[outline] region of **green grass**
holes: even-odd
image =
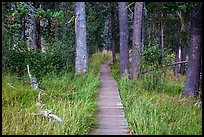
[[[100,83],[99,70],[100,64],[110,57],[106,55],[100,54],[94,54],[89,60],[89,72],[83,75],[75,76],[72,72],[59,75],[53,74],[49,76],[41,78],[39,85],[41,88],[45,90],[45,94],[41,94],[41,98],[44,105],[42,109],[46,108],[50,110],[52,109],[52,113],[62,118],[63,122],[60,123],[53,119],[42,116],[35,116],[31,113],[36,113],[39,108],[35,105],[38,94],[38,92],[32,89],[31,89],[28,76],[24,76],[25,78],[21,81],[17,76],[13,75],[4,73],[2,79],[2,134],[9,135],[7,134],[12,134],[18,135],[22,134],[49,135],[65,135],[69,134],[74,135],[82,135],[87,134],[91,131],[96,127],[96,115],[98,107],[97,108],[96,98],[98,94]]]
[[[118,61],[112,65],[112,73],[117,81],[125,113],[129,126],[129,127],[133,134],[138,135],[202,135],[202,110],[193,106],[197,100],[194,98],[187,99],[181,98],[181,96],[183,85],[185,79],[181,78],[176,80],[170,79],[166,79],[161,92],[157,91],[153,89],[146,91],[142,79],[138,80],[129,80],[124,77],[119,77],[119,73]],[[169,76],[170,74],[166,75]]]

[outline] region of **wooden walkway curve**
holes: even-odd
[[[119,93],[115,79],[112,77],[111,72],[109,65],[111,62],[111,60],[110,60],[105,63],[106,64],[101,65],[100,71],[101,73],[101,86],[99,94],[98,102],[99,108],[99,112],[97,117],[98,127],[91,135],[128,135],[128,126],[125,116]]]

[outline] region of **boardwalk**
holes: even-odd
[[[128,128],[127,121],[126,121],[124,113],[123,108],[115,79],[111,76],[110,66],[109,68],[108,64],[112,61],[107,61],[105,64],[101,65],[101,87],[98,100],[99,109],[98,118],[97,116],[98,124],[98,129],[91,134],[96,135],[128,135]]]

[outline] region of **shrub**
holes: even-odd
[[[20,41],[7,48],[5,54],[4,53],[5,62],[5,66],[6,70],[10,72],[17,73],[21,76],[27,72],[26,64],[27,66],[27,63],[30,67],[31,74],[39,78],[50,73],[56,73],[58,74],[64,71],[65,71],[69,72],[74,70],[74,66],[75,64],[73,63],[75,59],[75,51],[74,47],[70,46],[67,46],[64,41],[63,43],[62,41],[54,43],[51,45],[47,45],[47,49],[45,53],[34,53],[33,48],[29,48],[24,42]]]
[[[165,78],[167,67],[173,60],[175,55],[171,54],[171,50],[168,48],[164,48],[164,51],[161,50],[158,45],[148,45],[148,47],[147,45],[142,53],[142,68],[143,70],[147,70],[149,72],[146,74],[142,75],[143,87],[148,91],[162,91],[165,81],[164,77]]]

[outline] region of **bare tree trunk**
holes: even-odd
[[[112,55],[113,62],[116,61],[116,48],[115,50],[116,43],[115,45],[116,41],[115,43],[116,38],[115,33],[115,21],[114,14],[115,16],[113,5],[112,5],[111,10],[111,39],[112,37],[111,41]],[[110,4],[114,4],[115,3],[112,3]]]
[[[75,68],[75,72],[77,75],[80,74],[86,73],[88,70],[88,63],[87,50],[86,33],[86,19],[85,6],[85,2],[76,2],[75,5],[75,27],[76,45],[76,53]]]
[[[144,42],[145,38],[145,12],[143,12],[142,19],[142,43],[141,50],[143,53],[144,49],[144,44],[145,40]],[[145,1],[144,3],[144,8],[145,6]]]
[[[26,20],[25,16],[23,19],[22,17],[22,29],[21,30],[22,40],[26,42],[25,29],[26,31],[26,26],[25,22],[26,24],[25,18]]]
[[[40,37],[40,22],[34,15],[33,17],[33,43],[35,51],[35,54],[37,52],[41,52],[41,43],[40,40],[41,42]],[[36,10],[39,6],[39,3],[36,2],[32,2],[34,3],[33,7],[34,6]]]
[[[59,40],[59,27],[57,26],[55,26],[55,41],[58,42]]]
[[[159,59],[159,64],[162,64],[163,57],[164,47],[164,29],[163,18],[162,20],[163,16],[163,13],[162,4],[161,2],[160,13],[161,18],[160,21],[160,44],[159,45],[162,52],[162,57],[160,61]]]
[[[183,34],[185,27],[185,21],[183,17],[182,16],[182,11],[179,15],[179,12],[177,13],[180,18],[181,24],[181,36],[180,40],[181,48],[181,61],[185,61],[186,59],[186,45],[184,44],[187,44],[186,40],[183,39],[187,37],[185,36],[187,35]],[[185,75],[185,63],[182,63],[180,66],[180,73],[183,75]]]
[[[160,22],[160,26],[161,40],[160,47],[163,52],[164,44],[164,27],[162,19]],[[163,17],[163,10],[161,10],[161,17]]]
[[[107,54],[110,49],[111,45],[110,36],[111,36],[110,31],[110,18],[107,17],[105,20],[104,27],[104,31],[103,32],[105,36],[106,41],[105,39],[106,43],[105,41],[105,49],[107,50]]]
[[[128,49],[128,12],[126,8],[127,4],[127,2],[118,2],[119,10],[119,21],[120,37],[120,75],[121,75],[125,72],[125,68],[129,74],[129,65],[128,52],[129,54]]]
[[[4,54],[5,53],[4,48],[4,39],[3,41],[4,37],[4,30],[2,26],[2,74],[4,72],[5,68]],[[3,5],[6,4],[2,2],[2,23],[4,23],[4,10],[5,6]]]
[[[59,31],[59,25],[57,23],[55,26],[55,40],[56,42],[59,41],[60,38],[58,37],[60,37],[59,34],[60,36]],[[56,13],[59,9],[59,3],[55,2],[54,6]]]
[[[63,20],[63,38],[65,39],[67,36],[66,36],[67,34],[66,34],[67,33],[67,27],[66,27],[67,25],[66,24],[67,23],[67,16],[65,15],[66,14],[66,12],[64,13],[64,20]],[[62,2],[63,8],[66,9],[67,6],[68,6],[67,2]],[[65,10],[66,11],[66,10]]]
[[[36,54],[37,52],[37,48],[38,50],[37,45],[37,19],[34,15],[33,17],[33,42],[32,42],[34,46],[34,50]]]
[[[142,18],[143,6],[143,2],[135,2],[134,12],[134,16],[133,31],[133,44],[132,48],[133,46],[132,55],[132,66],[131,79],[134,79],[135,77],[137,80],[141,72],[141,54],[140,56],[141,50],[141,46],[142,40],[141,42],[142,24]]]
[[[191,35],[190,42],[191,40],[189,51],[189,57],[188,62],[187,75],[183,90],[183,94],[189,96],[194,96],[198,95],[200,80],[201,62],[201,53],[202,35],[202,7],[200,8],[196,8],[192,10],[191,15]]]
[[[186,59],[186,46],[181,46],[181,61],[185,61]],[[186,71],[185,70],[185,63],[182,63],[180,67],[180,71],[182,75],[185,75]]]
[[[41,52],[42,51],[41,44],[41,34],[40,36],[41,33],[40,20],[37,20],[37,48],[38,52]]]
[[[176,58],[175,62],[179,62],[179,51],[180,45],[178,43],[175,48],[175,52]],[[176,77],[178,77],[179,65],[180,64],[176,64],[174,70],[174,77],[178,78]]]
[[[150,45],[152,40],[152,25],[150,24],[148,28],[148,38],[147,36],[148,45]]]

